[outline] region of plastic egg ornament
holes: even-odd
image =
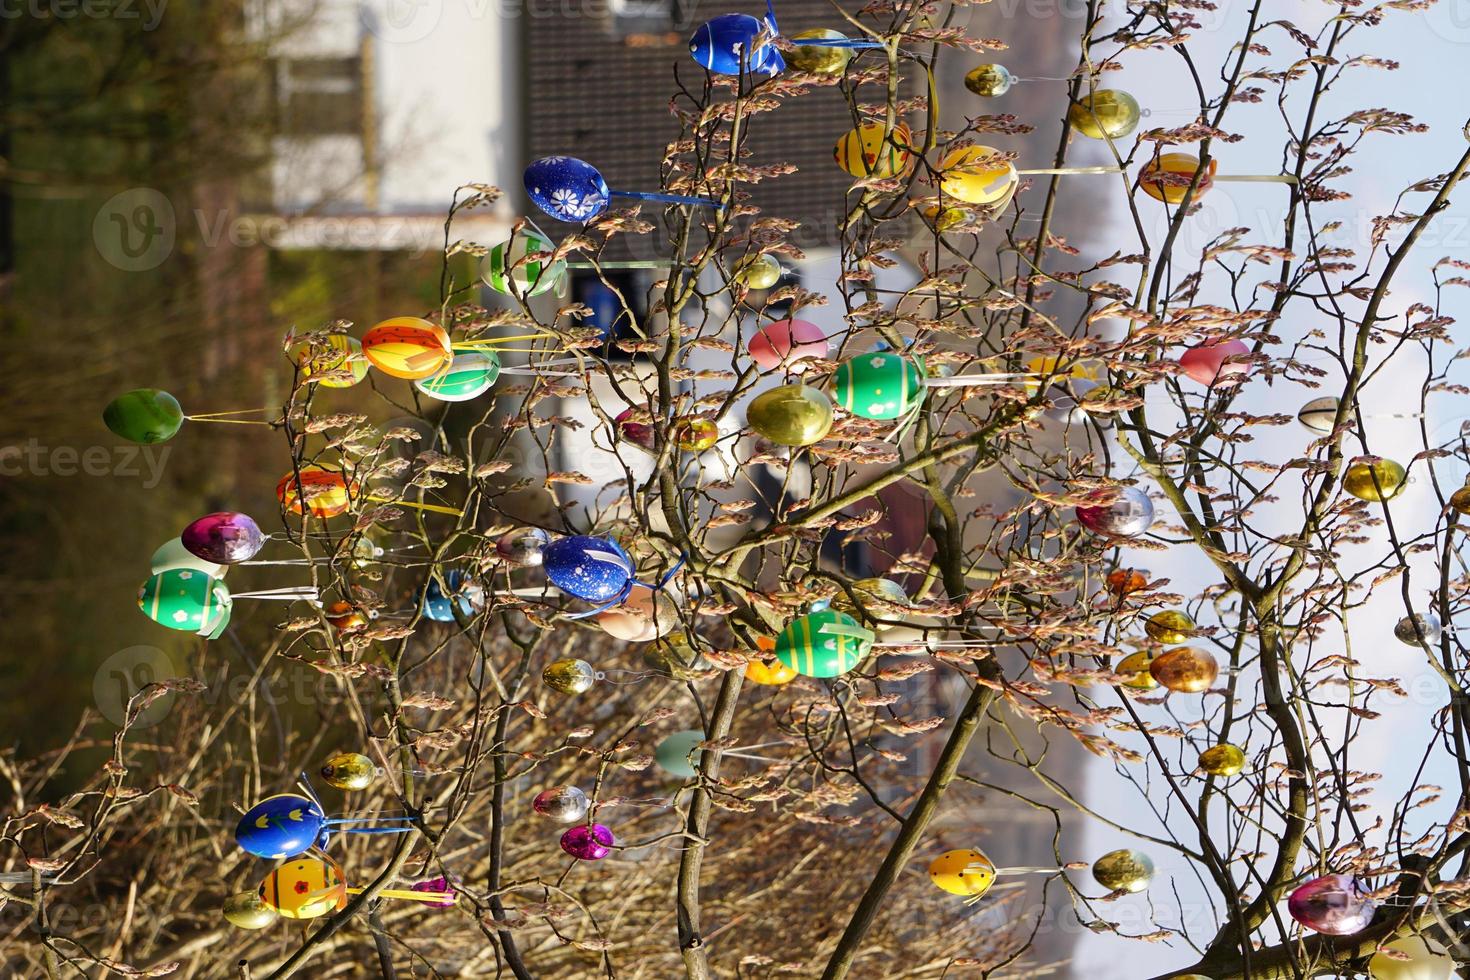
[[[1200,159],[1190,153],[1163,153],[1155,160],[1151,160],[1143,169],[1139,178],[1139,186],[1147,194],[1157,200],[1175,205],[1182,203],[1190,183],[1200,167]],[[1199,181],[1191,200],[1196,203],[1213,185],[1216,172],[1218,168],[1217,161],[1212,159]],[[1161,179],[1165,175],[1172,176],[1183,182]]]
[[[1432,944],[1421,936],[1410,935],[1385,943],[1369,962],[1369,972],[1373,980],[1454,980],[1456,963],[1438,944]],[[1386,955],[1385,950],[1400,954],[1395,956]]]
[[[598,170],[584,161],[570,156],[550,156],[533,161],[523,172],[523,183],[528,196],[535,205],[551,217],[573,223],[591,221],[608,208],[611,195],[607,184]]]
[[[1131,569],[1116,569],[1108,574],[1106,578],[1106,584],[1109,591],[1121,598],[1146,588],[1149,581],[1147,574],[1138,570]]]
[[[456,621],[453,603],[457,603],[460,613],[467,618],[475,616],[485,605],[485,592],[483,586],[472,580],[461,570],[455,569],[445,573],[443,587],[438,577],[430,578],[423,589],[421,601],[424,617],[435,621],[450,623]],[[446,596],[445,585],[449,591]]]
[[[573,823],[583,820],[589,811],[590,805],[588,798],[582,790],[575,786],[559,786],[540,791],[532,800],[532,809],[537,813],[559,823]]]
[[[996,868],[987,856],[977,850],[951,850],[936,857],[930,864],[928,870],[931,881],[941,889],[952,894],[969,897],[983,896],[990,890],[996,880]]]
[[[650,642],[678,624],[678,612],[671,594],[645,589],[634,589],[623,602],[595,615],[595,622],[609,635],[628,642]]]
[[[891,420],[899,418],[911,411],[921,402],[926,392],[923,372],[915,361],[891,352],[876,352],[857,356],[841,363],[834,374],[833,386],[837,403],[852,414],[872,420]]]
[[[1165,645],[1180,644],[1186,642],[1197,627],[1189,615],[1180,610],[1166,610],[1155,614],[1145,621],[1145,632],[1152,639]]]
[[[1452,494],[1449,500],[1450,507],[1461,515],[1470,515],[1470,479],[1467,479],[1467,483]]]
[[[815,45],[801,45],[802,40],[848,40],[840,31],[824,28],[816,28],[800,31],[787,38],[796,46],[784,55],[788,64],[797,70],[813,74],[833,76],[843,74],[855,53],[849,48]]]
[[[972,93],[983,98],[997,97],[1006,94],[1014,84],[1015,78],[1005,66],[997,63],[983,63],[967,73],[964,79],[964,85]]]
[[[334,465],[320,464],[301,467],[299,474],[290,471],[282,477],[276,488],[277,498],[291,513],[303,514],[303,496],[305,508],[314,516],[325,518],[340,515],[347,510],[357,492],[357,484],[349,482],[340,468]]]
[[[446,899],[437,901],[425,900],[419,900],[420,904],[427,908],[453,908],[457,903],[457,892],[455,886],[457,881],[442,875],[437,877],[419,881],[410,885],[409,892],[417,892],[434,893],[448,895]]]
[[[171,629],[209,635],[227,619],[232,602],[229,590],[224,583],[201,571],[189,568],[172,568],[153,575],[138,590],[138,607],[153,621]]]
[[[344,791],[361,791],[371,786],[377,775],[377,768],[369,757],[359,753],[343,752],[332,756],[320,767],[320,774],[327,784]]]
[[[552,662],[543,670],[542,679],[547,686],[562,694],[569,695],[579,695],[591,689],[597,681],[597,673],[591,665],[579,659],[567,658]]]
[[[712,420],[702,417],[692,416],[679,419],[675,422],[673,433],[675,443],[679,449],[688,452],[701,452],[713,448],[719,440],[720,436],[718,425]]]
[[[550,542],[550,536],[543,529],[532,527],[524,527],[506,533],[497,540],[496,553],[500,558],[517,565],[527,567],[537,567],[543,563],[544,553]]]
[[[912,162],[913,135],[908,126],[900,121],[890,133],[883,122],[871,122],[850,131],[839,138],[834,148],[834,157],[839,167],[855,178],[890,178],[906,173]]]
[[[171,569],[190,569],[202,572],[212,578],[220,578],[226,569],[224,565],[201,558],[188,551],[180,538],[174,538],[158,548],[150,558],[150,570],[155,575]]]
[[[1121,685],[1138,690],[1153,690],[1159,688],[1159,683],[1150,672],[1152,657],[1147,651],[1139,651],[1125,657],[1114,666],[1114,672],[1122,677]]]
[[[1087,502],[1076,507],[1076,518],[1087,530],[1106,537],[1119,538],[1135,537],[1146,533],[1152,525],[1154,517],[1154,507],[1147,494],[1137,487],[1125,486],[1112,489],[1098,489],[1087,495]]]
[[[624,439],[645,450],[654,451],[656,447],[656,440],[654,428],[648,424],[634,420],[635,408],[629,407],[618,414],[615,419],[615,427],[619,438]]]
[[[226,921],[238,928],[249,930],[256,930],[268,927],[278,919],[277,911],[265,903],[257,892],[247,891],[232,895],[223,903],[221,911]]]
[[[490,390],[498,379],[501,369],[500,357],[493,351],[462,351],[455,354],[449,365],[433,377],[416,380],[413,385],[417,390],[434,399],[451,403],[467,401],[479,396]]]
[[[1352,935],[1364,929],[1373,918],[1375,904],[1352,875],[1331,874],[1311,880],[1295,889],[1288,898],[1288,911],[1293,919],[1309,930],[1328,935]]]
[[[684,779],[695,778],[702,750],[696,747],[706,739],[705,732],[698,730],[686,730],[669,735],[660,742],[655,751],[655,760],[659,766],[671,775]]]
[[[326,817],[314,801],[296,794],[280,794],[260,801],[246,811],[237,824],[234,836],[240,847],[254,856],[272,859],[292,858],[317,845],[324,837]]]
[[[151,388],[139,388],[120,395],[107,404],[103,412],[103,420],[108,429],[120,437],[137,444],[148,445],[166,442],[178,432],[186,418],[179,403],[169,392]]]
[[[764,391],[749,403],[746,414],[749,425],[759,434],[772,442],[785,446],[800,447],[812,445],[826,437],[833,425],[833,408],[830,399],[820,390],[801,384],[790,384]]]
[[[736,13],[718,16],[697,27],[689,39],[689,51],[695,62],[716,74],[739,75],[743,73],[774,75],[785,69],[785,62],[780,52],[772,42],[774,33],[765,22],[747,14]]]
[[[1393,631],[1395,638],[1406,645],[1418,647],[1421,643],[1430,644],[1438,644],[1443,634],[1442,624],[1438,617],[1431,613],[1403,617],[1396,624]]]
[[[749,289],[759,290],[770,289],[778,283],[784,271],[778,259],[770,253],[747,256],[738,261],[731,273],[731,279],[736,283]]]
[[[879,604],[909,606],[913,603],[902,586],[892,580],[880,577],[871,577],[853,581],[850,587],[857,599],[867,607],[866,613],[869,618],[889,620],[887,624],[874,622],[874,628],[880,631],[900,625],[894,621],[895,614],[885,609],[875,608]],[[831,608],[855,617],[864,614],[844,591],[840,591],[831,599]]]
[[[610,853],[616,842],[614,836],[608,827],[599,824],[573,826],[563,834],[560,840],[560,845],[563,851],[577,859],[590,861],[602,859]]]
[[[858,666],[871,652],[872,634],[862,628],[856,620],[842,612],[829,609],[810,613],[792,620],[777,637],[775,652],[780,661],[802,675],[822,678],[839,676]]]
[[[992,147],[973,145],[950,151],[938,162],[939,186],[942,194],[952,199],[975,205],[992,205],[1007,200],[1014,192],[1020,179],[1013,164],[1005,154]]]
[[[1238,340],[1228,340],[1221,342],[1202,344],[1187,351],[1179,358],[1179,363],[1188,377],[1197,382],[1209,387],[1242,381],[1251,372],[1251,365],[1238,360],[1251,354],[1249,346]]]
[[[418,317],[396,317],[378,323],[365,333],[361,342],[365,357],[372,366],[390,376],[408,380],[415,380],[431,377],[441,372],[451,363],[453,356],[449,335],[442,326]]]
[[[1351,496],[1369,502],[1380,502],[1390,500],[1397,496],[1407,484],[1406,472],[1402,466],[1394,461],[1371,455],[1359,456],[1349,463],[1343,475],[1343,489]]]
[[[1340,403],[1336,397],[1324,396],[1305,403],[1297,413],[1297,419],[1301,424],[1312,432],[1329,436],[1333,431]]]
[[[1147,855],[1140,851],[1129,849],[1119,849],[1107,853],[1098,858],[1092,865],[1092,874],[1097,883],[1111,892],[1137,893],[1146,890],[1156,872],[1153,863]]]
[[[1149,673],[1160,685],[1172,691],[1182,693],[1202,693],[1210,689],[1219,676],[1219,666],[1214,656],[1203,649],[1182,645],[1169,650],[1152,659],[1149,665]]]
[[[336,601],[329,604],[324,610],[324,614],[329,625],[338,630],[360,629],[367,625],[369,617],[350,602],[342,601]]]
[[[294,861],[275,869],[260,886],[258,894],[265,904],[274,909],[282,916],[295,919],[312,919],[346,907],[347,901],[346,887],[338,868],[333,862],[312,858]]]
[[[810,321],[798,319],[784,319],[772,323],[757,331],[747,344],[747,351],[758,366],[764,371],[772,371],[782,367],[794,373],[802,373],[808,366],[800,362],[811,358],[824,359],[829,356],[831,348],[823,329]]]
[[[362,381],[369,371],[369,363],[363,352],[360,340],[343,334],[330,334],[314,340],[304,340],[291,347],[290,358],[299,366],[301,381],[316,383],[327,388],[349,388]]]
[[[536,231],[525,229],[513,235],[511,240],[494,245],[481,261],[479,273],[483,282],[497,293],[530,298],[558,288],[565,281],[567,272],[566,264],[563,260],[549,261],[556,247],[550,239]]]
[[[800,675],[793,669],[780,661],[775,659],[764,660],[754,659],[747,663],[744,673],[746,679],[758,685],[767,686],[779,686],[787,684]]]
[[[1229,743],[1220,743],[1204,751],[1199,758],[1199,767],[1208,775],[1221,778],[1235,776],[1244,770],[1246,763],[1245,753],[1238,747]]]
[[[561,590],[584,601],[602,603],[626,593],[634,576],[633,561],[620,545],[609,539],[583,535],[562,537],[548,544],[543,552],[543,566],[549,580]]]
[[[1067,118],[1073,129],[1085,136],[1095,139],[1120,139],[1132,134],[1141,120],[1141,108],[1134,97],[1123,91],[1108,89],[1099,89],[1089,94],[1085,94],[1069,107]]]
[[[255,556],[264,545],[264,535],[255,521],[246,514],[235,512],[219,512],[206,515],[190,523],[179,536],[184,548],[197,557],[216,564],[232,564],[247,561]]]

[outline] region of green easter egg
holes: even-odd
[[[872,634],[862,628],[856,620],[844,613],[829,609],[808,614],[791,621],[776,639],[775,655],[780,661],[801,674],[814,677],[835,677],[850,671],[861,663],[871,651]]]
[[[834,377],[834,388],[838,403],[849,412],[864,418],[876,420],[890,420],[900,418],[918,405],[925,393],[923,372],[915,361],[891,352],[876,352],[860,355],[839,365]]]
[[[501,368],[499,356],[492,351],[463,351],[455,354],[449,366],[439,374],[413,382],[416,388],[430,397],[447,402],[457,402],[470,400],[489,390],[498,378]]]
[[[528,255],[553,252],[556,246],[551,240],[534,231],[523,230],[510,241],[495,245],[481,262],[481,277],[489,287],[502,294],[532,297],[556,288],[566,276],[566,262],[540,259],[525,261]]]
[[[113,433],[132,442],[145,445],[166,442],[176,434],[184,421],[184,414],[178,401],[170,394],[159,389],[141,388],[124,393],[112,400],[104,409],[103,420]]]
[[[224,583],[197,569],[173,568],[158,573],[149,578],[139,590],[138,607],[152,620],[171,629],[211,635],[227,617],[231,604],[230,592]]]

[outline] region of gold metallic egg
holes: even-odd
[[[1163,652],[1149,664],[1149,671],[1153,678],[1169,690],[1182,693],[1201,693],[1209,690],[1218,677],[1219,667],[1215,657],[1203,649],[1187,646],[1182,646]]]
[[[1068,120],[1072,127],[1083,135],[1095,139],[1120,139],[1132,133],[1138,125],[1141,118],[1141,110],[1136,100],[1126,92],[1107,89],[1100,89],[1088,95],[1084,95],[1069,107]]]
[[[821,75],[842,75],[854,55],[853,49],[837,47],[799,44],[803,40],[819,39],[828,40],[847,40],[845,35],[833,29],[817,28],[806,30],[790,35],[788,39],[796,45],[792,50],[784,53],[783,57],[787,64],[801,71]]]
[[[1137,893],[1146,889],[1154,876],[1155,868],[1150,858],[1140,851],[1129,849],[1119,849],[1103,855],[1094,862],[1092,869],[1093,877],[1099,884],[1113,892]]]
[[[377,768],[367,756],[357,753],[344,752],[332,756],[322,765],[320,772],[324,780],[335,788],[347,791],[358,791],[366,789],[371,785],[377,774]]]
[[[343,601],[337,601],[329,604],[325,610],[325,616],[329,624],[339,630],[348,630],[366,627],[368,621],[366,616],[350,603]]]
[[[993,886],[996,876],[995,866],[986,855],[976,850],[952,850],[942,854],[933,860],[928,868],[931,881],[944,891],[961,896],[975,897],[983,895]]]
[[[1407,483],[1405,469],[1394,461],[1375,456],[1361,456],[1350,462],[1343,476],[1343,488],[1349,495],[1365,501],[1374,502],[1390,500],[1399,494]]]
[[[1467,484],[1454,492],[1450,498],[1449,503],[1452,508],[1462,515],[1470,515],[1470,481]]]
[[[1165,610],[1150,617],[1145,624],[1145,631],[1149,637],[1160,643],[1172,645],[1186,642],[1196,628],[1195,622],[1184,612],[1177,610]]]
[[[964,81],[965,87],[975,95],[987,98],[1004,95],[1014,84],[1014,76],[1002,65],[994,63],[986,63],[978,66],[966,75]]]
[[[651,669],[680,681],[694,680],[701,674],[694,666],[698,654],[690,644],[686,635],[679,630],[665,635],[657,642],[646,647],[642,654],[643,663]]]
[[[554,661],[543,670],[542,679],[547,686],[560,693],[568,695],[575,695],[583,693],[592,688],[597,679],[596,673],[592,666],[585,661],[569,658]]]
[[[268,927],[277,920],[278,914],[275,909],[265,903],[256,891],[245,891],[231,896],[223,903],[222,914],[229,923],[241,929],[256,930]]]
[[[1217,777],[1230,777],[1242,772],[1246,764],[1245,754],[1239,747],[1229,743],[1221,743],[1204,751],[1199,758],[1199,767],[1209,775]]]
[[[756,432],[773,442],[783,446],[799,447],[811,445],[826,437],[833,424],[833,408],[830,398],[818,389],[798,383],[780,386],[763,392],[751,401],[747,408],[747,421]]]
[[[675,424],[674,437],[677,446],[682,450],[694,452],[701,452],[714,446],[719,439],[719,431],[716,423],[708,419],[696,417],[679,419]]]
[[[767,253],[747,256],[737,263],[731,274],[733,281],[751,289],[769,289],[777,284],[783,273],[782,266],[776,257]]]
[[[1151,656],[1146,652],[1140,651],[1125,657],[1114,666],[1114,672],[1126,678],[1121,682],[1124,686],[1140,690],[1151,690],[1160,686],[1150,673]]]

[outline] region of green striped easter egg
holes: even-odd
[[[171,629],[193,632],[209,636],[227,619],[232,601],[228,588],[220,581],[200,570],[187,568],[172,568],[160,572],[149,578],[139,590],[138,607],[152,620]]]
[[[856,356],[839,365],[833,377],[837,403],[854,415],[873,420],[890,420],[900,418],[912,410],[924,396],[923,372],[915,361],[890,352],[876,352]]]
[[[464,351],[456,353],[448,367],[442,373],[413,382],[416,388],[430,397],[447,402],[461,402],[477,397],[490,389],[497,379],[501,369],[500,357],[492,351]]]
[[[835,677],[850,671],[861,663],[870,653],[873,634],[862,628],[856,620],[843,613],[828,609],[808,614],[791,621],[776,638],[775,655],[780,661],[799,673],[810,677]]]
[[[492,289],[505,295],[518,295],[529,298],[556,288],[565,278],[566,266],[564,261],[525,260],[527,255],[553,252],[556,246],[550,239],[534,231],[522,230],[511,241],[495,245],[481,261],[481,279]]]

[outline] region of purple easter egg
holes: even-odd
[[[433,908],[450,908],[455,906],[456,902],[455,897],[457,890],[454,883],[444,876],[420,881],[410,885],[412,891],[421,892],[445,893],[451,897],[444,901],[425,901],[421,903],[426,907]]]
[[[1332,874],[1313,879],[1294,890],[1288,898],[1288,910],[1293,919],[1310,930],[1329,935],[1352,935],[1366,928],[1373,918],[1376,904],[1364,891],[1357,879],[1350,875]]]
[[[614,834],[606,826],[598,824],[576,826],[567,830],[560,839],[560,846],[567,853],[581,860],[600,860],[609,854],[615,842]]]
[[[234,564],[249,560],[259,552],[264,543],[264,535],[255,521],[246,514],[235,512],[219,512],[206,515],[190,523],[180,535],[184,548],[195,557],[219,564]]]

